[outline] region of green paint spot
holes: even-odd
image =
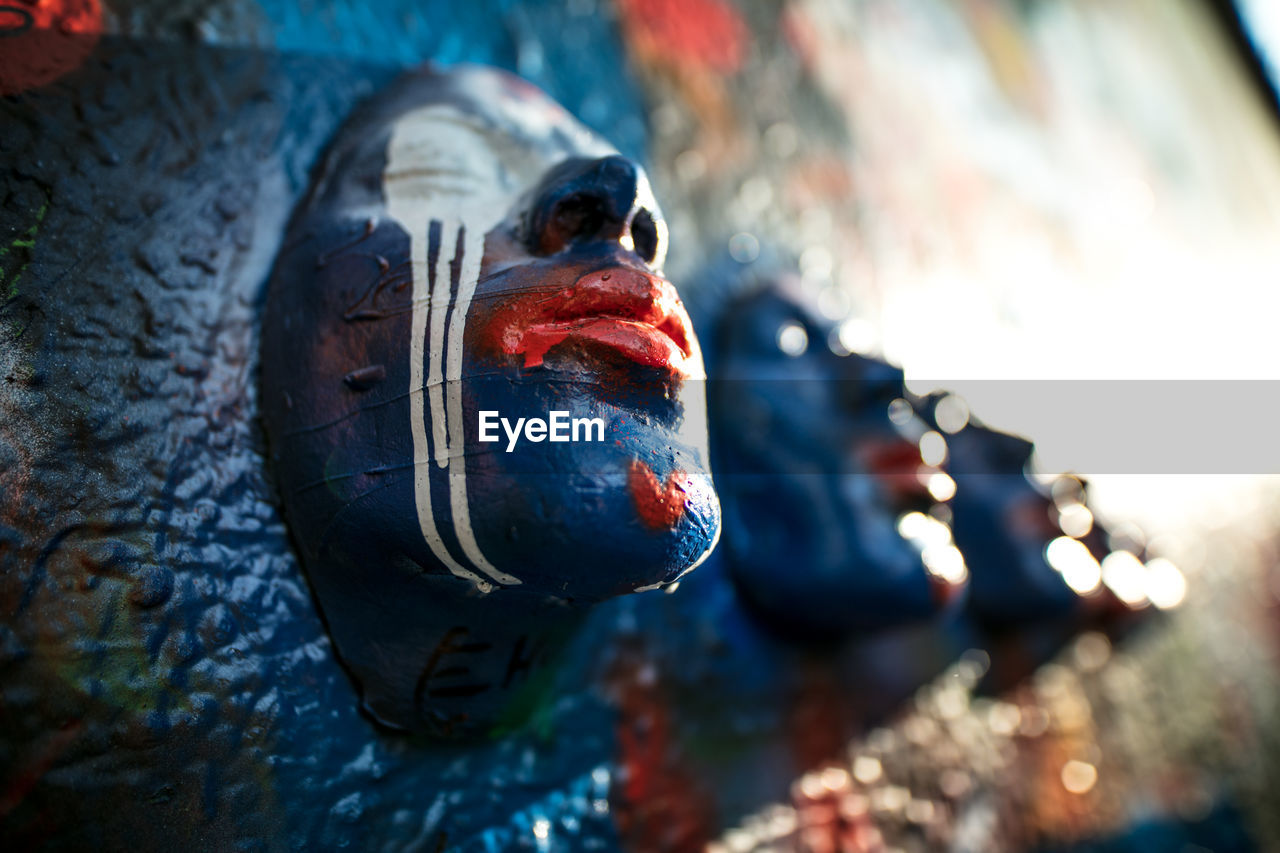
[[[35,222],[7,246],[0,249],[0,289],[4,290],[6,303],[18,295],[18,281],[32,261],[37,234],[50,206],[50,200],[47,198],[36,214]],[[19,261],[20,265],[10,271],[10,265]]]

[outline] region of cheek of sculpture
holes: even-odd
[[[407,354],[411,313],[404,235],[392,225],[365,228],[320,223],[313,236],[278,261],[269,308],[269,332],[263,342],[263,405],[277,474],[294,536],[306,558],[317,559],[335,548],[371,556],[393,550],[424,566],[430,558],[417,531],[413,502],[414,455],[408,398],[409,374]],[[373,566],[360,566],[359,573],[372,574]]]

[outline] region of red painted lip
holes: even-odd
[[[502,325],[501,346],[506,354],[523,354],[525,367],[539,366],[548,350],[564,341],[578,341],[604,346],[640,365],[668,369],[687,377],[699,373],[696,341],[690,320],[672,284],[662,278],[629,267],[613,266],[582,275],[570,287],[537,300],[536,305]]]

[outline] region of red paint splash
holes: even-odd
[[[748,39],[747,27],[735,9],[723,0],[617,0],[623,26],[634,48],[645,55],[662,57],[671,62],[726,74],[736,73],[743,65]]]
[[[674,527],[684,512],[687,500],[685,485],[688,475],[683,471],[674,471],[669,477],[665,486],[661,485],[652,469],[642,461],[637,459],[630,462],[628,469],[628,485],[639,516],[647,527],[657,530],[668,530]]]
[[[8,0],[0,3],[0,95],[11,95],[49,84],[82,65],[92,52],[102,32],[102,9],[99,0]]]
[[[606,676],[606,686],[619,713],[616,731],[617,759],[620,783],[610,791],[611,810],[625,850],[703,851],[713,838],[716,819],[713,795],[697,781],[706,775],[698,772],[678,734],[672,706],[655,659],[638,638],[632,641],[622,640]]]

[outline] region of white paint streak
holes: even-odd
[[[423,381],[424,342],[430,303],[428,289],[428,278],[425,273],[428,260],[428,235],[425,229],[417,229],[410,232],[411,246],[411,267],[413,271],[413,311],[411,316],[410,367],[409,395],[411,427],[414,450],[414,493],[420,529],[431,551],[454,575],[471,581],[484,593],[491,589],[490,584],[457,563],[448,552],[436,527],[432,511],[430,485],[429,446],[425,428]],[[389,192],[389,211],[398,219],[393,194]],[[389,156],[388,173],[394,158]],[[396,150],[393,138],[391,152]]]
[[[450,442],[449,456],[465,457],[465,438],[461,384],[464,333],[467,316],[477,286],[483,254],[485,234],[496,222],[481,230],[474,218],[465,221],[457,301],[450,322],[445,374],[447,385]],[[477,568],[500,583],[513,585],[522,583],[518,578],[500,571],[486,559],[480,549],[471,525],[465,465],[461,459],[449,473],[450,499],[456,534],[464,552]]]
[[[442,397],[442,367],[445,331],[445,319],[450,301],[451,275],[450,265],[454,259],[458,233],[458,223],[450,218],[441,218],[440,223],[440,241],[433,286],[430,293],[431,313],[430,336],[430,365],[427,381],[433,431],[436,464],[442,468],[448,465],[449,444],[447,432],[447,426]],[[431,226],[427,223],[414,223],[420,229]]]
[[[411,342],[410,412],[414,443],[415,497],[421,530],[432,552],[455,575],[469,579],[485,592],[491,584],[452,558],[439,535],[431,503],[430,478],[431,464],[447,470],[451,515],[460,547],[476,569],[498,584],[516,585],[522,581],[495,568],[481,552],[471,524],[465,466],[465,432],[463,422],[461,379],[466,318],[478,283],[485,235],[504,218],[521,187],[512,187],[509,172],[490,146],[485,131],[454,106],[439,104],[412,111],[395,124],[383,183],[389,212],[411,236],[413,291]],[[440,222],[440,245],[431,284],[427,243],[432,222]],[[458,297],[446,327],[446,317],[451,300],[451,263],[460,262]],[[434,456],[426,433],[424,406],[429,408]],[[457,258],[459,233],[465,228],[461,259]]]

